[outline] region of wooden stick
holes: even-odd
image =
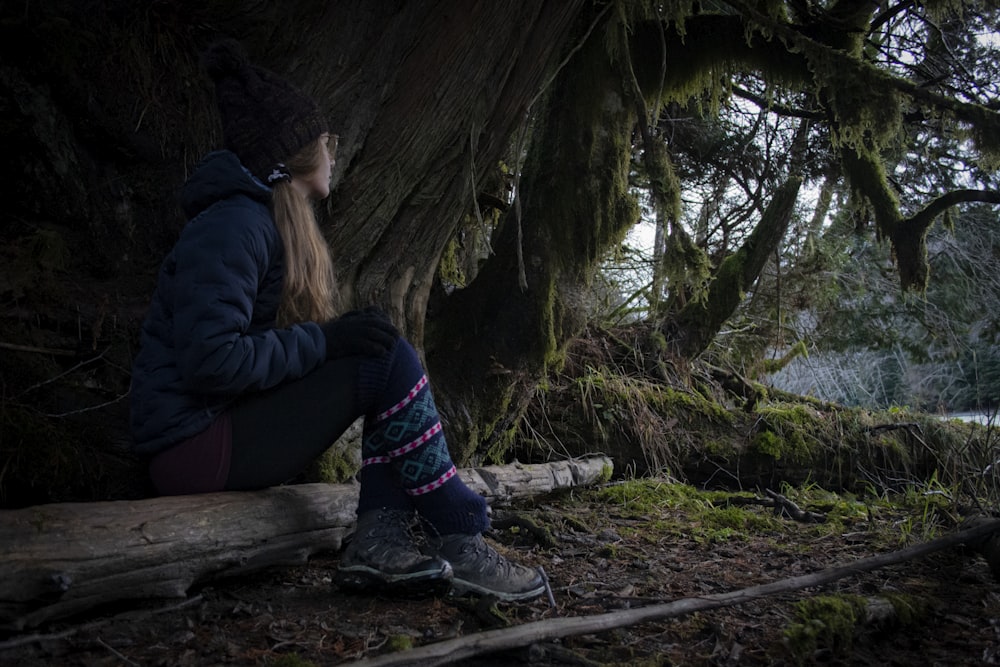
[[[771,595],[824,585],[852,575],[911,560],[958,545],[977,543],[1000,530],[1000,520],[994,519],[937,539],[895,551],[863,559],[854,563],[730,592],[683,599],[642,608],[623,610],[590,616],[554,618],[440,642],[401,652],[350,663],[356,667],[392,667],[418,664],[424,667],[451,664],[484,653],[521,647],[540,641],[604,631],[739,604]]]

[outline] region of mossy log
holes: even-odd
[[[191,586],[220,577],[238,575],[276,565],[302,564],[313,554],[338,551],[346,535],[354,528],[358,485],[302,484],[249,492],[232,492],[126,501],[51,504],[0,512],[0,627],[16,631],[89,610],[104,604],[136,599],[185,597]],[[608,478],[612,465],[610,458],[592,458],[535,465],[512,464],[460,470],[460,475],[469,486],[492,503],[590,484]]]

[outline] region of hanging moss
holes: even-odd
[[[969,105],[964,125],[972,127],[971,131],[966,131],[971,137],[980,153],[981,167],[986,170],[994,170],[1000,168],[1000,119],[997,112],[978,105]]]
[[[459,263],[458,256],[458,242],[456,238],[452,238],[444,248],[437,270],[439,280],[445,285],[453,287],[464,287],[466,284],[466,278]]]
[[[664,250],[662,259],[663,275],[670,286],[682,286],[686,300],[704,304],[707,299],[712,276],[712,267],[710,258],[702,248],[698,247],[680,225],[672,225]]]
[[[936,22],[940,22],[955,16],[961,16],[964,10],[967,0],[923,0],[921,4],[927,12],[928,17]]]

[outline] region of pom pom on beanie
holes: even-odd
[[[215,84],[217,101],[221,117],[225,147],[236,154],[245,167],[262,180],[278,165],[286,162],[309,144],[328,131],[328,125],[316,102],[302,91],[275,73],[250,63],[247,53],[240,43],[230,38],[212,44],[203,55],[203,65]]]

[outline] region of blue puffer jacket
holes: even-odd
[[[152,455],[204,430],[237,396],[266,389],[303,376],[320,366],[325,358],[325,337],[317,323],[309,322],[275,329],[284,272],[283,246],[269,210],[271,190],[243,168],[235,154],[219,150],[205,157],[183,189],[182,204],[189,221],[160,270],[157,287],[141,333],[141,346],[133,366],[131,396],[131,425],[137,454]]]

